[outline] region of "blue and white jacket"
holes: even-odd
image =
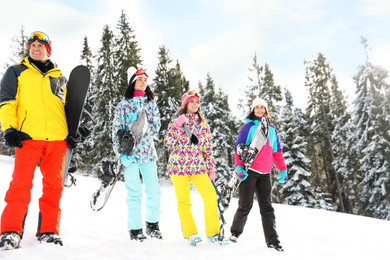
[[[139,144],[135,149],[131,157],[129,157],[131,163],[144,163],[157,160],[156,150],[154,144],[153,139],[157,137],[161,125],[159,111],[155,100],[147,101],[147,96],[136,96],[131,99],[124,98],[117,106],[115,112],[113,123],[112,132],[113,148],[116,155],[120,157],[119,150],[119,142],[116,134],[120,129],[129,130],[134,121],[131,115],[138,112],[140,110],[142,103],[145,107],[149,125],[146,133]]]

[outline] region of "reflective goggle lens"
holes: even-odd
[[[199,98],[199,96],[196,91],[192,90],[193,91],[189,91],[187,94],[187,98],[190,97],[197,95]]]
[[[42,43],[47,44],[49,44],[49,37],[45,34],[41,32],[33,32],[28,39],[28,43],[35,42],[33,41],[37,40]]]
[[[136,76],[140,76],[145,75],[148,79],[148,76],[145,71],[144,69],[140,69],[136,71],[135,74]]]
[[[182,100],[182,104],[185,104],[187,100],[191,97],[196,96],[200,99],[200,97],[196,91],[192,90],[188,92],[187,92],[183,101]]]

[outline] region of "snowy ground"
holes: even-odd
[[[200,235],[204,238],[204,242],[196,247],[192,247],[183,239],[176,209],[176,201],[170,180],[162,181],[162,218],[160,222],[160,228],[164,236],[163,240],[148,240],[141,243],[130,240],[126,225],[125,187],[121,181],[117,184],[106,207],[98,212],[92,211],[89,205],[91,195],[99,185],[98,179],[76,174],[78,185],[65,189],[61,203],[62,215],[60,230],[64,245],[40,244],[35,238],[38,216],[38,200],[41,194],[41,174],[37,167],[28,217],[25,224],[25,234],[21,244],[21,249],[8,251],[0,251],[0,259],[101,259],[238,259],[265,259],[269,260],[290,259],[309,260],[317,259],[366,259],[381,260],[390,259],[389,237],[390,233],[390,222],[376,219],[311,209],[275,204],[278,231],[285,253],[266,248],[257,204],[252,210],[244,232],[237,243],[221,246],[207,243],[204,231],[203,210],[201,196],[194,190],[192,194],[192,210]],[[13,169],[13,158],[0,155],[0,213],[5,206],[4,197],[10,181]],[[227,235],[238,201],[233,199],[225,215],[227,221],[226,230]]]

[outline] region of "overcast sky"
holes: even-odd
[[[369,58],[371,62],[386,69],[390,69],[390,1],[386,0],[163,0],[86,0],[19,0],[9,1],[1,0],[0,17],[1,39],[0,44],[1,49],[0,60],[1,65],[8,61],[11,54],[12,37],[18,36],[21,26],[25,27],[26,34],[36,30],[46,32],[52,41],[52,58],[66,76],[79,62],[84,36],[87,36],[94,55],[100,47],[103,28],[107,23],[114,31],[123,7],[136,34],[147,73],[153,78],[156,66],[159,46],[164,45],[170,52],[172,59],[180,62],[184,74],[190,81],[190,88],[197,88],[199,80],[204,84],[207,73],[211,75],[217,88],[222,87],[229,95],[229,104],[234,111],[243,88],[249,84],[248,77],[255,52],[260,64],[268,63],[274,75],[275,83],[292,91],[295,105],[305,109],[308,93],[304,86],[305,66],[304,61],[314,60],[319,52],[323,53],[328,60],[339,82],[339,86],[352,100],[355,88],[352,77],[357,72],[357,67],[365,62],[366,54],[363,46],[360,42],[362,35],[367,39],[370,47]],[[6,71],[0,65],[0,73]]]

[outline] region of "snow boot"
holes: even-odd
[[[5,232],[1,235],[0,240],[0,249],[6,250],[15,249],[19,248],[21,237],[17,232]]]
[[[146,222],[146,234],[150,236],[152,238],[162,239],[162,235],[159,229],[159,222],[153,223]]]
[[[280,244],[280,242],[268,242],[267,244],[268,248],[274,248],[276,250],[281,252],[284,251],[284,250]]]
[[[230,237],[229,238],[230,241],[234,243],[237,243],[238,237],[238,235],[233,233],[232,233]]]
[[[63,246],[63,244],[62,240],[59,236],[58,234],[51,232],[46,232],[48,233],[43,233],[37,236],[37,238],[41,243],[44,242],[57,244],[61,246]]]
[[[225,239],[219,234],[213,236],[209,236],[208,238],[208,242],[211,243],[218,243],[220,245],[225,245],[229,244],[229,240]]]
[[[139,230],[131,230],[129,231],[130,235],[130,239],[133,240],[140,241],[138,242],[143,242],[143,240],[147,239],[144,234],[143,235],[142,229],[137,229]]]
[[[198,242],[199,243],[203,241],[202,240],[201,238],[198,234],[195,234],[191,235],[188,239],[188,240],[191,246],[196,246]]]

